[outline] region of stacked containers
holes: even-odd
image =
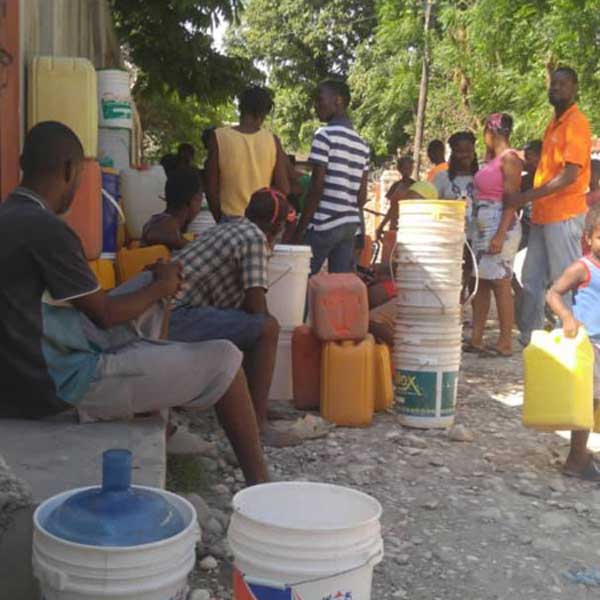
[[[458,375],[460,364],[462,329],[460,300],[464,238],[465,203],[461,201],[440,201],[417,200],[400,202],[396,253],[397,265],[398,308],[394,351],[395,373],[395,395],[400,407],[400,419],[404,425],[423,428],[442,428],[451,426],[454,420]]]
[[[303,324],[307,284],[312,253],[310,246],[300,246],[279,244],[275,246],[274,252],[269,264],[268,276],[269,280],[269,289],[267,295],[267,302],[270,314],[274,316],[280,325],[280,329],[276,361],[269,397],[278,400],[291,400],[293,396],[292,357],[292,336],[294,329]]]
[[[366,286],[355,274],[332,274],[322,273],[311,277],[309,284],[309,302],[312,327],[315,335],[323,344],[321,363],[320,405],[322,417],[341,426],[366,426],[372,421],[375,405],[375,345],[373,337],[368,334],[368,298]]]
[[[133,109],[129,81],[129,73],[123,70],[113,69],[101,69],[97,71],[98,113],[99,132],[98,137],[98,156],[102,166],[123,170],[129,167],[131,152],[131,133],[133,125]]]

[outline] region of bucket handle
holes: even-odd
[[[114,197],[106,191],[107,190],[102,189],[102,195],[113,205],[117,212],[119,216],[119,224],[125,224],[126,220],[124,213],[122,209]]]
[[[446,306],[443,301],[432,286],[431,286],[430,282],[424,282],[424,287],[433,294],[438,301],[442,309],[442,312],[445,313],[447,307]]]
[[[464,307],[471,303],[473,299],[478,292],[480,279],[479,274],[479,270],[477,262],[477,258],[475,253],[469,242],[465,240],[465,244],[471,255],[474,272],[475,280],[475,284],[474,289],[471,295],[467,299],[464,304]]]
[[[288,265],[288,267],[286,271],[272,282],[269,282],[269,290],[286,276],[293,270],[293,265]]]
[[[244,580],[251,584],[259,585],[276,589],[284,590],[311,583],[315,583],[348,574],[361,569],[367,566],[374,566],[377,562],[383,558],[383,548],[361,564],[357,566],[322,577],[318,577],[287,584],[270,580],[243,575]]]

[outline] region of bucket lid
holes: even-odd
[[[81,544],[96,546],[128,547],[151,543],[169,538],[181,532],[185,527],[184,519],[178,508],[169,503],[162,495],[147,489],[131,488],[131,468],[132,456],[130,450],[112,449],[103,452],[103,478],[101,487],[90,488],[70,496],[62,503],[53,509],[41,525],[47,532],[62,539]]]
[[[274,254],[304,255],[312,256],[312,250],[311,246],[299,245],[277,244],[274,248]]]

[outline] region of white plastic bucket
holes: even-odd
[[[131,132],[127,129],[117,129],[99,128],[98,133],[98,160],[102,167],[107,167],[121,171],[130,167],[131,149]]]
[[[312,254],[310,246],[282,245],[275,246],[273,255],[269,262],[268,269],[269,289],[267,295],[267,302],[270,314],[274,316],[282,328],[293,328],[303,323],[308,279],[310,272],[310,261]]]
[[[282,327],[280,331],[273,377],[269,393],[269,398],[275,400],[283,400],[287,401],[293,399],[292,359],[292,340],[293,328],[286,328]]]
[[[459,307],[460,303],[461,285],[453,285],[439,286],[434,282],[427,281],[420,283],[411,284],[404,282],[398,282],[397,302],[401,313],[403,308],[418,307],[428,307],[445,310]]]
[[[357,600],[370,600],[373,568],[383,558],[383,545],[379,520],[382,510],[378,501],[362,492],[329,484],[306,482],[285,482],[260,485],[245,489],[233,498],[234,511],[228,533],[229,545],[233,553],[236,568],[248,584],[262,585],[272,589],[291,588],[299,600],[322,600],[326,598],[353,598]]]
[[[119,128],[132,129],[133,125],[132,115],[133,113],[128,71],[113,69],[99,69],[97,73],[98,105],[99,111],[99,127]]]
[[[143,227],[152,215],[163,212],[166,206],[164,199],[164,191],[166,180],[166,176],[162,166],[157,165],[144,169],[126,169],[121,172],[120,183],[123,210],[125,214],[127,231],[131,239],[140,239]]]
[[[200,532],[194,507],[186,500],[162,489],[133,486],[142,489],[148,489],[166,497],[168,501],[179,509],[186,525],[185,529],[173,537],[153,543],[130,547],[107,547],[83,545],[61,539],[47,532],[42,525],[49,513],[69,497],[88,488],[69,490],[43,502],[34,513],[33,566],[35,576],[39,579],[44,600],[168,600],[187,598],[188,590],[187,579],[195,564],[195,547],[200,538]]]
[[[188,232],[199,236],[207,230],[216,225],[216,223],[212,214],[207,208],[206,210],[202,209],[188,227]]]

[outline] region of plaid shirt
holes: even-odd
[[[199,307],[208,306],[219,308],[239,308],[243,301],[246,289],[259,287],[268,290],[268,280],[267,265],[269,253],[266,235],[252,222],[244,218],[216,226],[206,231],[196,240],[185,247],[173,260],[182,263],[184,283],[174,302],[174,308],[185,306]]]

